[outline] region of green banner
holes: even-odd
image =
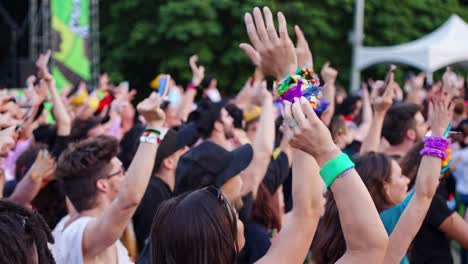
[[[51,0],[51,6],[52,28],[52,41],[53,59],[52,74],[56,80],[57,86],[60,89],[66,86],[73,86],[78,84],[80,80],[89,81],[91,74],[90,66],[89,29],[89,0]]]

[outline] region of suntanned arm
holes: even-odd
[[[94,221],[89,223],[85,230],[83,238],[83,256],[86,258],[94,257],[113,244],[118,240],[127,226],[139,204],[144,194],[150,179],[158,146],[156,144],[141,142],[127,172],[118,195],[108,208],[105,209],[101,216]],[[143,115],[148,122],[147,128],[161,130],[164,120],[164,114],[160,108],[159,110],[160,100],[159,96],[153,95],[141,103],[138,107],[139,112]],[[155,112],[147,114],[151,111]]]
[[[292,168],[293,172],[293,180],[292,191],[294,202],[293,208],[286,223],[279,233],[277,239],[275,239],[266,255],[256,263],[303,263],[313,238],[319,221],[322,204],[321,205],[322,193],[322,181],[319,175],[319,167],[313,157],[297,149],[293,149],[293,164]]]
[[[50,94],[51,94],[53,103],[53,112],[57,125],[57,136],[68,136],[71,131],[71,120],[66,108],[56,88],[55,81],[51,75],[46,76],[46,81],[48,82]]]
[[[29,207],[32,200],[36,197],[40,190],[42,185],[43,179],[49,179],[53,176],[55,169],[55,163],[54,159],[50,156],[46,150],[42,150],[37,154],[37,158],[27,173],[23,178],[18,184],[15,189],[13,193],[8,199],[24,207]]]
[[[468,223],[458,214],[455,212],[443,221],[439,228],[448,238],[455,241],[461,245],[464,249],[468,249]]]
[[[325,82],[323,89],[323,97],[329,104],[326,110],[321,114],[321,120],[326,124],[324,125],[329,126],[335,112],[335,98],[336,88],[335,84],[338,73],[338,71],[331,67],[329,62],[326,62],[322,68],[321,75]]]
[[[441,166],[441,160],[437,158],[428,156],[424,156],[421,162],[416,180],[415,193],[400,218],[390,237],[389,243],[385,257],[384,263],[398,263],[405,255],[410,245],[420,228],[430,206],[432,199],[438,186]]]
[[[362,145],[360,150],[360,154],[363,154],[367,152],[378,152],[380,144],[381,138],[381,134],[384,120],[386,112],[375,112],[373,117],[372,120],[368,134],[362,142]]]
[[[202,81],[204,77],[204,72],[205,70],[203,66],[197,66],[198,56],[196,55],[192,55],[189,60],[189,64],[191,68],[192,72],[192,80],[190,85],[194,86],[196,87],[187,88],[183,96],[182,101],[179,107],[176,111],[177,115],[178,115],[179,119],[185,122],[192,110],[193,103],[195,99],[197,92],[197,86],[199,86]]]
[[[246,195],[251,192],[255,198],[259,187],[267,171],[273,151],[273,146],[275,135],[275,131],[274,108],[271,94],[265,90],[263,94],[262,112],[260,118],[258,128],[254,139],[252,143],[253,151],[253,158],[251,163],[241,175],[242,179],[243,179],[242,194]]]

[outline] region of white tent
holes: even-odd
[[[431,77],[433,72],[445,66],[468,61],[468,26],[458,15],[452,15],[443,25],[431,33],[417,40],[408,43],[386,47],[358,47],[357,50],[355,65],[358,71],[373,65],[383,63],[399,63],[411,65],[428,73]]]

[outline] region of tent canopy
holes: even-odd
[[[357,47],[357,53],[356,66],[359,71],[373,65],[383,63],[400,63],[413,66],[427,72],[431,73],[445,66],[468,61],[468,26],[458,15],[452,15],[443,25],[431,33],[417,40],[404,44],[386,47]]]

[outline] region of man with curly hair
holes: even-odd
[[[65,192],[75,211],[63,218],[52,232],[56,242],[52,251],[57,262],[73,264],[78,263],[131,263],[127,251],[120,242],[119,239],[138,206],[147,187],[153,167],[158,144],[157,135],[163,124],[165,117],[164,113],[159,107],[161,99],[158,95],[154,94],[138,105],[138,111],[146,121],[146,129],[134,158],[127,171],[123,169],[122,164],[116,156],[118,151],[118,143],[116,139],[104,136],[85,140],[69,147],[61,156],[57,164],[56,177],[63,181]]]

